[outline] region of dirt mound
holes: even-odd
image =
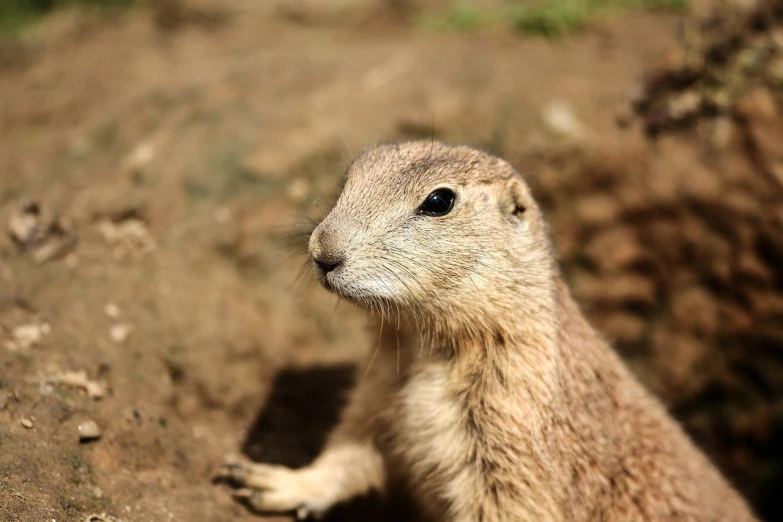
[[[630,100],[634,110],[642,117],[647,132],[652,135],[692,125],[696,120],[724,115],[740,115],[742,111],[742,98],[752,89],[762,87],[779,90],[783,87],[783,3],[771,0],[762,2],[756,7],[745,12],[736,10],[721,10],[704,20],[689,22],[685,29],[685,45],[667,56],[654,68]]]
[[[781,517],[779,502],[769,493],[779,489],[783,468],[783,177],[783,84],[778,76],[783,59],[783,20],[781,4],[766,4],[751,13],[710,19],[700,27],[699,48],[688,48],[648,76],[635,97],[636,122],[622,141],[568,158],[544,159],[537,186],[552,212],[554,238],[573,290],[595,324],[611,339],[639,376],[665,401],[699,443],[718,461],[735,483],[747,492],[770,520]]]

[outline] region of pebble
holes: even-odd
[[[68,222],[59,218],[55,213],[35,202],[28,202],[19,206],[10,216],[7,226],[10,237],[16,244],[29,251],[34,263],[39,265],[69,253],[76,246],[76,236],[71,229]]]
[[[122,312],[118,305],[112,302],[110,302],[105,305],[104,311],[105,315],[111,319],[118,319],[122,316]]]
[[[152,162],[156,154],[156,148],[152,142],[140,142],[126,158],[124,162],[126,168],[130,171],[135,171],[142,170]]]
[[[6,343],[7,348],[13,351],[21,350],[25,350],[35,346],[40,343],[45,336],[51,334],[51,327],[46,323],[33,323],[16,326],[12,332],[13,340]]]
[[[698,111],[702,100],[700,94],[694,91],[687,91],[669,101],[669,114],[672,119],[679,120],[689,116],[697,112]]]
[[[124,343],[131,334],[132,328],[129,324],[121,323],[112,325],[109,333],[110,337],[114,342],[119,344]]]
[[[121,520],[115,517],[107,515],[106,513],[101,513],[99,514],[92,514],[87,516],[84,522],[121,522]]]
[[[49,237],[47,241],[36,248],[31,253],[32,260],[35,264],[40,265],[50,261],[67,255],[76,245],[76,238],[72,235]]]
[[[36,203],[28,203],[23,205],[10,215],[7,225],[9,235],[16,243],[26,246],[38,240],[41,233],[39,223],[41,211],[41,207]]]
[[[102,431],[94,421],[90,420],[86,420],[78,425],[78,430],[79,438],[80,442],[86,442],[99,439],[102,435]]]
[[[46,379],[47,382],[56,383],[82,388],[87,394],[89,398],[99,400],[103,398],[107,392],[105,384],[95,381],[89,379],[85,370],[79,371],[64,372]]]
[[[21,418],[20,420],[20,424],[26,429],[31,429],[34,427],[34,423],[32,419],[28,418]]]
[[[549,128],[556,133],[566,138],[575,139],[581,138],[584,134],[584,127],[568,104],[564,102],[551,102],[545,106],[542,112],[542,118]]]

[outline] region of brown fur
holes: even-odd
[[[754,521],[747,505],[651,395],[645,391],[584,318],[561,279],[543,218],[522,177],[507,162],[470,148],[417,142],[376,147],[363,154],[349,169],[345,188],[334,208],[312,234],[309,248],[314,258],[343,260],[336,270],[318,275],[328,289],[375,312],[382,332],[380,346],[323,454],[310,466],[301,470],[240,463],[227,464],[224,472],[250,487],[242,492],[260,509],[320,512],[340,501],[373,488],[383,489],[391,473],[401,473],[433,518],[458,522],[585,521]],[[445,216],[429,217],[415,211],[431,191],[446,186],[458,194],[453,210]]]

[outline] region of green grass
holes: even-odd
[[[582,28],[592,21],[602,16],[613,14],[619,11],[635,9],[652,9],[674,11],[685,11],[688,7],[688,0],[554,0],[535,6],[516,9],[509,14],[513,27],[525,33],[547,37],[560,36]]]
[[[471,4],[458,4],[441,19],[436,21],[435,25],[440,28],[457,31],[467,31],[474,30],[487,23],[487,14],[477,7]]]
[[[134,4],[137,0],[0,0],[0,32],[15,34],[19,32],[27,26],[55,9],[74,6],[100,10],[124,8]]]
[[[490,27],[508,28],[532,35],[550,38],[559,37],[583,28],[597,19],[623,11],[638,9],[662,10],[680,12],[688,11],[690,0],[543,0],[533,5],[512,5],[492,10],[483,10],[469,2],[459,3],[439,18],[424,21],[424,25],[438,29],[453,31],[470,31]]]
[[[584,27],[596,14],[596,10],[603,8],[604,1],[588,0],[556,0],[531,7],[518,8],[509,14],[512,27],[522,32],[547,37],[560,36]]]

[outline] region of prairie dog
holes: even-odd
[[[312,233],[309,244],[315,271],[323,287],[373,312],[383,334],[372,361],[321,455],[309,466],[297,470],[262,464],[226,462],[221,473],[246,486],[239,493],[261,511],[294,511],[300,516],[321,514],[335,504],[372,489],[384,490],[393,478],[401,476],[433,520],[461,522],[588,521],[755,521],[747,504],[696,447],[658,401],[645,391],[609,346],[586,321],[561,278],[543,217],[524,179],[507,162],[472,148],[425,142],[380,145],[363,153],[348,169],[346,183],[333,209]]]

